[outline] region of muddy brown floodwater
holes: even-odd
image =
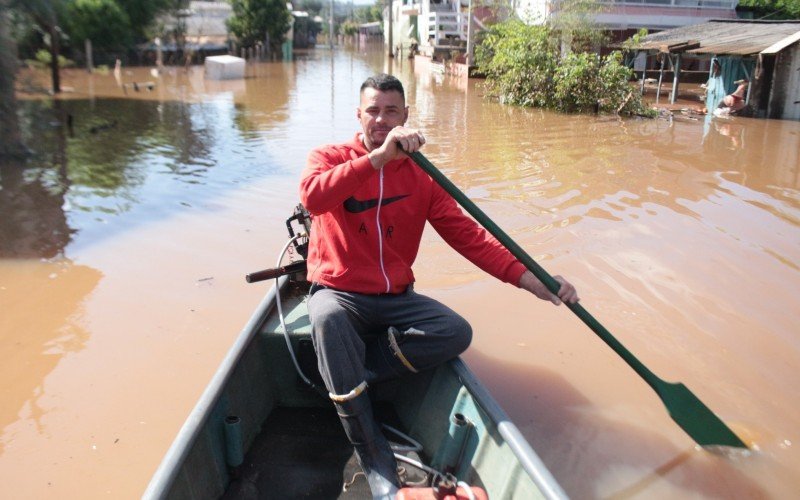
[[[385,63],[379,51],[319,50],[294,62],[250,64],[247,80],[228,82],[205,81],[200,67],[152,76],[147,68],[122,72],[124,82],[155,82],[155,89],[123,92],[112,75],[65,72],[64,85],[72,88],[58,102],[26,94],[20,100],[27,141],[37,154],[26,166],[4,165],[0,179],[0,479],[4,498],[135,498],[140,496],[181,424],[269,285],[246,285],[243,274],[272,265],[286,237],[284,221],[297,201],[297,182],[307,152],[317,144],[348,140],[356,130],[357,88],[368,74],[391,70],[406,83],[412,126],[423,128],[429,140],[424,153],[551,273],[567,276],[579,289],[583,305],[658,376],[685,384],[753,446],[750,453],[724,457],[698,449],[672,421],[651,389],[565,307],[555,307],[486,276],[446,246],[433,231],[427,233],[415,268],[419,288],[454,307],[471,321],[477,334],[466,358],[533,445],[569,495],[575,498],[791,498],[800,490],[800,312],[800,123],[736,118],[727,120],[647,120],[565,115],[506,107],[482,98],[479,82],[450,79],[406,60]],[[24,89],[47,81],[47,75],[21,74]],[[58,121],[72,115],[72,131]]]

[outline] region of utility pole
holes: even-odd
[[[333,49],[334,45],[334,0],[330,0],[330,7],[329,30],[329,38],[330,48]]]
[[[52,14],[52,23],[48,27],[49,31],[50,49],[51,59],[50,63],[52,87],[53,94],[57,94],[61,92],[60,83],[60,74],[58,57],[60,54],[60,47],[59,32],[60,28],[56,25],[55,14]]]
[[[394,58],[393,43],[393,0],[387,0],[388,6],[388,39],[387,37],[388,45],[388,58]]]
[[[84,42],[85,47],[86,65],[87,72],[91,74],[94,68],[93,63],[93,51],[92,44],[91,40],[87,38]]]
[[[467,35],[467,45],[465,57],[465,61],[467,68],[467,73],[469,73],[469,67],[473,64],[474,40],[473,23],[473,19],[472,0],[469,0],[467,16],[468,16]]]
[[[19,124],[19,119],[17,113],[17,102],[15,92],[15,75],[18,67],[16,43],[11,33],[11,14],[8,8],[9,1],[0,0],[0,157],[23,157],[26,150],[23,144]],[[4,185],[8,187],[8,181]]]

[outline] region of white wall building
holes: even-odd
[[[209,43],[216,44],[226,44],[228,37],[228,33],[226,25],[226,21],[232,14],[232,10],[231,5],[227,2],[195,1],[189,3],[188,15],[185,19],[186,35],[187,41],[201,45]]]
[[[392,12],[394,31],[392,36],[395,47],[399,45],[405,46],[416,41],[423,52],[430,52],[434,50],[448,51],[457,50],[463,50],[466,46],[468,35],[470,4],[469,0],[392,0]],[[385,26],[383,30],[388,41],[388,13],[384,12],[384,18]]]
[[[711,19],[733,19],[737,18],[735,10],[739,0],[598,0],[599,12],[593,16],[596,23],[610,30],[636,30],[643,28],[650,30],[660,30],[706,22]],[[560,0],[517,0],[516,11],[521,18],[533,23],[541,23],[553,16],[558,16]]]
[[[481,30],[483,20],[492,14],[487,2],[475,0],[475,6],[468,0],[393,0],[391,4],[393,23],[392,43],[395,49],[399,46],[406,47],[414,41],[418,42],[422,52],[431,55],[436,51],[444,52],[464,49],[468,39],[469,17],[472,10],[473,30]],[[656,31],[705,22],[711,19],[735,19],[738,0],[598,0],[598,11],[592,16],[595,23],[617,34],[618,41],[624,40],[641,28]],[[515,0],[513,9],[520,18],[532,24],[540,23],[559,15],[562,2],[558,0]],[[388,43],[388,7],[384,13],[384,34]]]

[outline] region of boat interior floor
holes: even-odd
[[[235,470],[234,479],[222,499],[286,499],[293,498],[316,499],[371,499],[369,487],[357,461],[351,445],[347,439],[333,405],[323,408],[295,408],[279,407],[273,410],[265,422],[261,432],[246,455],[243,464]],[[399,420],[391,405],[379,403],[374,407],[379,420],[400,429]],[[342,485],[346,482],[352,482],[345,492]]]

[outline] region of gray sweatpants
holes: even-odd
[[[472,336],[472,329],[465,319],[438,301],[416,293],[411,286],[402,294],[365,295],[336,290],[313,284],[308,305],[313,341],[319,363],[319,370],[329,392],[340,395],[346,394],[364,381],[370,384],[398,377],[410,371],[390,344],[388,329],[393,326],[400,333],[396,335],[396,344],[405,359],[418,371],[434,367],[459,355],[468,347]]]

